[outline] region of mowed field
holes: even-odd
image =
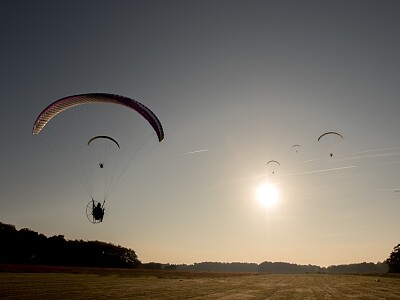
[[[290,274],[284,275],[274,274],[222,273],[165,271],[59,267],[29,266],[20,266],[0,265],[0,299],[149,299],[400,299],[400,276],[389,277],[384,274],[367,276],[355,275],[308,274]]]

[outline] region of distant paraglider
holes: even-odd
[[[325,139],[325,137],[330,136],[337,136],[338,138],[343,139],[343,136],[339,133],[331,131],[330,132],[326,132],[319,136],[318,141],[319,142],[322,140],[320,139]],[[331,157],[333,157],[333,153],[331,151],[330,156]]]
[[[45,144],[54,142],[54,147],[61,156],[72,160],[78,174],[77,178],[81,180],[85,189],[91,198],[86,208],[86,213],[90,222],[99,223],[103,221],[106,200],[110,195],[121,183],[121,179],[131,163],[139,160],[140,155],[145,155],[150,151],[151,147],[164,139],[164,133],[162,125],[156,115],[148,108],[136,100],[119,95],[103,93],[89,93],[70,96],[57,100],[46,107],[38,116],[33,126],[32,134],[37,135],[46,129],[40,136],[47,139]],[[47,125],[54,117],[61,113],[63,117],[53,121],[51,126]]]
[[[93,154],[95,158],[98,162],[99,167],[103,170],[105,162],[110,155],[117,149],[120,149],[120,146],[118,142],[114,139],[109,136],[102,135],[100,136],[96,136],[90,139],[87,144],[93,150],[94,154]]]
[[[299,150],[301,146],[301,145],[296,144],[292,146],[292,150],[293,148],[297,154]]]
[[[278,161],[274,160],[271,160],[267,162],[266,165],[270,167],[272,171],[272,174],[275,174],[275,172],[278,166],[280,166],[280,163]]]

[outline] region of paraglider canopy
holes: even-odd
[[[91,142],[97,139],[107,139],[115,143],[118,148],[120,148],[120,146],[118,142],[114,139],[108,136],[96,136],[92,138],[88,141],[87,145],[88,143],[88,147],[91,143]]]
[[[338,137],[339,139],[343,139],[343,136],[339,133],[333,131],[329,131],[324,133],[318,137],[318,142],[322,140],[326,137],[329,136]],[[330,157],[333,157],[333,152],[331,152],[330,155]]]
[[[269,165],[272,170],[272,174],[275,174],[275,171],[278,166],[280,166],[280,163],[277,161],[275,160],[271,160],[266,163],[266,164],[268,167]]]
[[[136,111],[144,117],[150,124],[156,132],[160,143],[164,138],[164,132],[161,123],[153,112],[148,108],[139,102],[133,99],[119,95],[102,93],[88,93],[65,97],[54,102],[44,109],[37,118],[34,124],[32,132],[34,134],[39,134],[40,132],[53,117],[65,110],[78,105],[100,103],[112,103],[125,106]]]
[[[343,139],[343,136],[340,134],[336,132],[330,131],[332,132],[327,132],[322,134],[322,135],[319,136],[318,141],[322,140],[320,139],[327,135],[336,135]]]
[[[294,149],[296,153],[297,153],[299,149],[301,146],[298,144],[296,144],[292,146],[292,149]]]

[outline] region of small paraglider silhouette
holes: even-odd
[[[292,150],[293,148],[297,154],[299,150],[299,149],[301,146],[297,144],[296,144],[292,146]]]
[[[90,146],[93,141],[100,140],[100,141],[104,140],[109,141],[119,149],[120,149],[120,146],[118,142],[113,138],[109,136],[101,135],[100,136],[96,136],[92,138],[88,141],[87,145]],[[102,153],[103,155],[102,159],[98,164],[101,169],[105,168],[104,167],[104,161],[108,152],[105,150],[102,151],[105,153]],[[106,149],[106,147],[103,148]]]
[[[278,161],[274,160],[271,160],[266,163],[267,166],[270,165],[272,169],[272,174],[275,174],[275,168],[278,166],[280,166],[280,163]]]
[[[342,140],[343,138],[343,136],[339,133],[331,131],[330,132],[326,132],[319,136],[318,141],[318,142],[324,137],[330,135],[335,135],[341,138]],[[331,157],[333,157],[333,153],[331,151],[330,156]]]

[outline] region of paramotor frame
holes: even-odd
[[[105,210],[104,205],[104,201],[102,205],[101,203],[97,201],[92,199],[93,200],[89,201],[86,207],[86,215],[89,221],[93,224],[97,224],[102,222],[103,221],[103,217],[100,219],[95,217],[94,211],[96,206],[97,206],[100,204],[101,209],[103,210],[103,215]]]

